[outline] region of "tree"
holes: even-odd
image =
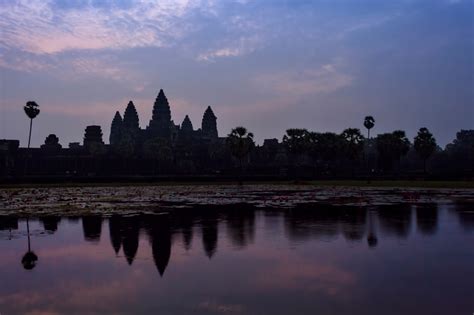
[[[401,157],[405,155],[409,151],[410,143],[404,131],[398,130],[390,133],[379,134],[376,139],[376,145],[379,156],[379,159],[385,170],[391,168],[393,161],[399,161]]]
[[[344,153],[352,162],[352,170],[354,173],[354,161],[360,156],[363,149],[364,141],[365,140],[359,129],[355,128],[348,128],[342,132],[341,136],[343,143],[343,149]]]
[[[247,156],[254,147],[255,145],[253,138],[254,137],[253,133],[246,131],[248,130],[244,127],[239,126],[231,130],[231,132],[227,137],[226,142],[231,152],[231,154],[239,160],[240,170],[241,172],[243,168],[243,158]]]
[[[451,143],[446,146],[445,151],[450,161],[450,163],[446,166],[453,171],[458,173],[460,172],[466,174],[474,171],[474,130],[461,130],[456,133],[456,138]]]
[[[284,135],[282,140],[284,145],[290,153],[295,155],[299,155],[307,151],[308,145],[307,141],[308,131],[305,129],[298,129],[295,128],[286,130],[286,135]]]
[[[370,140],[370,129],[372,129],[375,125],[375,119],[371,116],[366,116],[364,120],[364,126],[367,130],[368,131],[368,135],[367,139]]]
[[[30,148],[31,135],[32,127],[32,122],[34,118],[38,115],[39,115],[40,111],[39,106],[36,102],[32,101],[28,101],[24,107],[24,110],[26,114],[30,119],[30,124],[28,142],[28,148]]]
[[[415,150],[422,159],[423,161],[423,166],[424,172],[426,175],[426,163],[427,161],[435,151],[437,146],[435,138],[433,136],[427,128],[420,128],[417,135],[414,139],[414,146]]]
[[[367,137],[365,154],[366,162],[367,182],[370,183],[370,168],[369,161],[370,161],[369,157],[370,135],[370,131],[375,125],[375,119],[371,116],[366,116],[364,119],[364,126],[367,130]]]
[[[362,135],[360,130],[356,128],[349,128],[344,130],[341,134],[343,141],[344,148],[344,152],[351,161],[357,159],[362,151],[363,147],[364,140],[364,136]]]
[[[341,152],[342,144],[341,137],[333,132],[325,132],[319,134],[318,148],[319,148],[321,158],[327,162],[333,161],[339,157]]]

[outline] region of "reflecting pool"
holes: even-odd
[[[198,205],[154,214],[57,216],[0,216],[0,311],[1,315],[24,314],[384,314],[470,314],[474,311],[474,207],[470,203],[451,202],[414,204],[407,203],[373,206],[338,206],[323,204],[303,204],[290,208],[267,208],[244,204],[222,205]]]

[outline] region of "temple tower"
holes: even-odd
[[[84,146],[87,150],[96,152],[100,151],[103,147],[104,143],[102,137],[102,131],[100,126],[96,125],[90,125],[92,126],[87,126],[85,130],[84,141]]]
[[[193,132],[193,126],[191,121],[188,115],[186,115],[181,125],[181,130],[182,132],[191,133]]]
[[[213,112],[211,107],[209,105],[203,116],[202,123],[202,128],[201,126],[203,136],[208,137],[206,138],[214,139],[218,138],[217,123],[217,119]]]
[[[150,137],[160,137],[166,139],[170,139],[172,130],[173,124],[171,120],[171,113],[169,104],[167,99],[162,89],[160,89],[159,93],[154,103],[153,109],[152,118],[147,129],[148,133]]]
[[[132,101],[131,100],[128,104],[124,114],[122,127],[123,126],[124,131],[132,132],[133,133],[138,132],[139,128],[139,119],[137,111]]]
[[[117,145],[121,141],[123,122],[122,118],[119,112],[117,111],[113,119],[111,124],[111,128],[109,140],[110,145]]]

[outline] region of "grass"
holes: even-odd
[[[312,185],[323,186],[335,186],[358,187],[372,187],[376,188],[381,187],[408,188],[474,188],[474,181],[425,181],[389,180],[379,180],[368,182],[360,180],[335,180],[333,181],[313,181],[307,182]]]
[[[368,183],[364,180],[317,180],[313,181],[245,181],[243,185],[300,185],[336,187],[368,187],[379,188],[383,187],[404,188],[449,188],[466,189],[474,188],[474,181],[424,181],[420,180],[416,181],[400,180],[375,180]],[[187,185],[191,186],[208,185],[237,185],[237,182],[229,181],[173,181],[151,182],[121,182],[80,182],[48,183],[30,183],[8,184],[0,184],[0,188],[27,188],[82,187],[106,187],[149,186],[180,186]]]

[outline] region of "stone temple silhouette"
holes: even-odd
[[[357,128],[348,128],[340,134],[332,132],[315,132],[299,128],[288,129],[281,141],[275,138],[263,139],[262,145],[255,144],[238,131],[246,128],[235,128],[226,136],[218,136],[217,118],[210,106],[205,109],[198,128],[186,114],[181,124],[176,124],[172,117],[172,108],[163,90],[160,90],[155,100],[148,124],[140,126],[140,118],[134,103],[130,101],[122,112],[116,111],[111,120],[110,134],[99,125],[86,126],[82,141],[74,142],[65,147],[60,142],[60,138],[51,132],[40,147],[20,147],[20,140],[0,139],[0,181],[58,181],[71,179],[80,181],[99,180],[105,181],[151,179],[177,180],[186,179],[213,180],[217,178],[232,180],[243,177],[256,180],[360,178],[367,178],[368,164],[377,178],[390,178],[403,176],[408,179],[427,176],[426,165],[433,179],[456,178],[473,179],[474,130],[461,130],[456,134],[456,138],[442,150],[438,148],[429,161],[421,160],[415,146],[410,143],[403,131],[380,134],[371,139],[361,138],[354,143],[354,134],[361,134]],[[273,124],[269,120],[263,119],[262,124]],[[404,150],[394,149],[398,147],[401,140]],[[104,140],[104,133],[110,138]]]
[[[211,142],[218,140],[217,119],[209,105],[204,113],[200,130],[194,130],[193,125],[187,114],[181,125],[176,125],[172,119],[170,106],[167,98],[161,88],[154,103],[151,120],[145,129],[139,128],[139,117],[135,105],[131,100],[124,111],[123,119],[118,110],[112,121],[109,141],[111,146],[119,146],[131,142],[136,146],[140,146],[155,139],[160,139],[166,143],[171,145],[180,142],[194,141],[198,140]]]

